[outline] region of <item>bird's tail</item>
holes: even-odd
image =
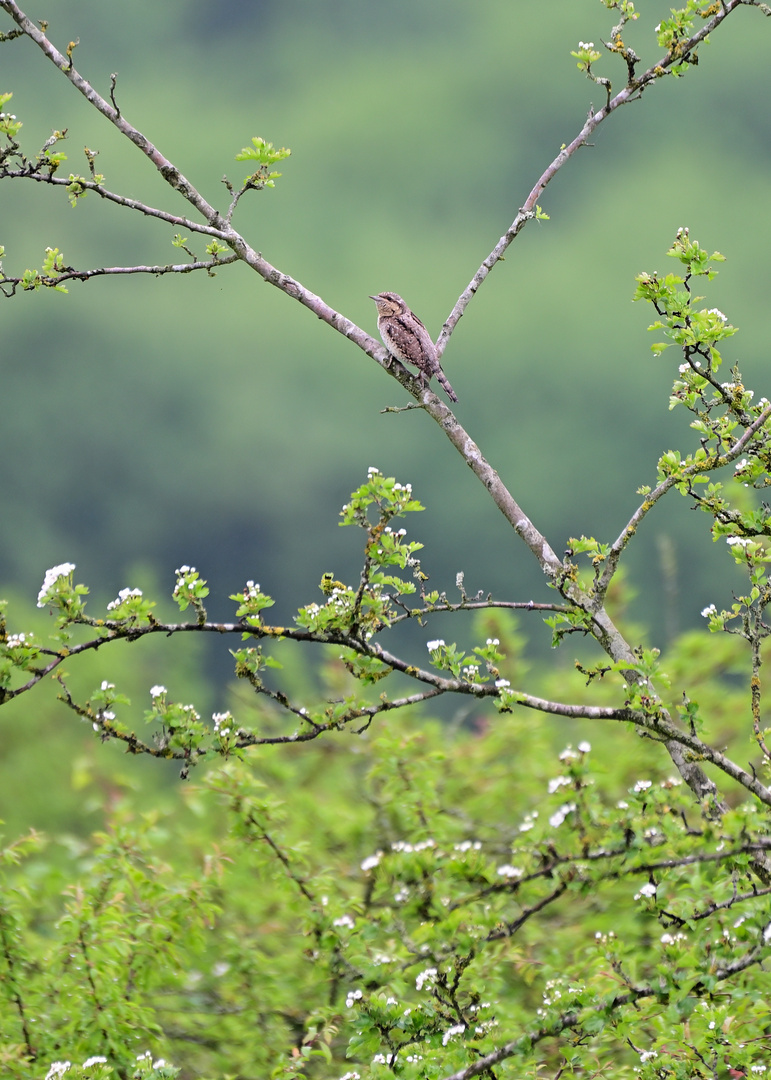
[[[438,381],[451,401],[453,402],[457,402],[458,398],[451,385],[440,367],[438,367],[435,373]]]

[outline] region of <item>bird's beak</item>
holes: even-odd
[[[375,300],[373,301],[377,301],[380,298],[377,296],[371,296],[370,294],[369,298]]]

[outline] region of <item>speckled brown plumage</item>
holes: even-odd
[[[417,367],[421,377],[427,384],[434,375],[452,402],[457,402],[458,398],[443,372],[436,353],[436,348],[424,325],[397,293],[383,292],[370,297],[376,303],[378,314],[377,323],[380,334],[387,349],[399,360]]]

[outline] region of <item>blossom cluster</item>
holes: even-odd
[[[113,611],[120,607],[128,600],[132,598],[141,598],[143,594],[141,589],[137,588],[131,589],[127,587],[119,591],[117,598],[107,604],[107,611]]]
[[[44,608],[46,600],[50,600],[50,592],[61,578],[68,578],[76,567],[73,563],[66,562],[55,566],[46,571],[43,583],[39,592],[37,602],[37,608]]]

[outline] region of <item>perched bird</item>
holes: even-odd
[[[383,292],[370,297],[376,303],[378,315],[377,324],[382,339],[389,352],[398,359],[419,369],[421,379],[427,384],[434,375],[452,402],[457,402],[458,398],[442,370],[434,344],[424,325],[397,293]]]

